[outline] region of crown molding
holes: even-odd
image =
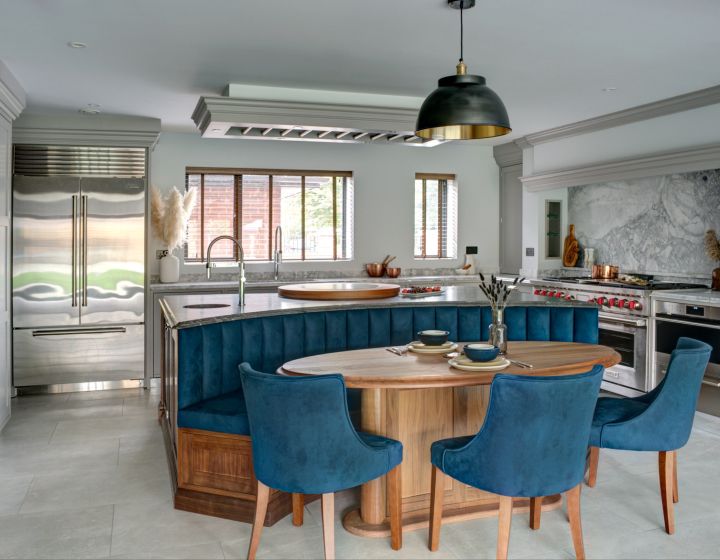
[[[14,91],[0,78],[0,115],[12,122],[21,114],[25,107],[25,101],[24,96]]]
[[[13,129],[13,143],[20,144],[67,145],[84,146],[137,147],[154,148],[160,134],[160,119],[104,115],[100,116],[58,116],[24,115],[15,122]]]
[[[192,116],[194,122],[204,136],[211,136],[207,132],[211,122],[213,126],[264,125],[311,127],[324,127],[366,130],[382,130],[404,132],[414,132],[417,109],[315,103],[239,99],[224,97],[200,97]]]
[[[720,144],[712,144],[684,150],[660,152],[647,156],[610,161],[596,165],[572,168],[547,173],[521,177],[522,185],[530,192],[539,192],[564,187],[570,187],[619,180],[623,180],[720,168]]]
[[[504,144],[493,146],[493,155],[496,162],[500,168],[522,164],[523,160],[523,155],[521,147],[515,142],[510,142]]]
[[[522,142],[532,146],[569,137],[585,134],[632,123],[720,103],[720,85],[718,85],[626,109],[573,123],[526,135],[522,139],[515,141],[522,147]]]

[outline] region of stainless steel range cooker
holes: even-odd
[[[650,347],[652,340],[648,333],[651,296],[654,291],[665,290],[694,289],[705,287],[694,284],[650,281],[645,285],[626,284],[616,280],[597,280],[586,277],[556,278],[552,277],[529,281],[530,291],[539,298],[554,298],[595,303],[599,306],[599,343],[612,347],[621,355],[621,363],[606,370],[602,386],[604,390],[628,396],[637,396],[651,390],[659,381],[651,364],[653,352]]]

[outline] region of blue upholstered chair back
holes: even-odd
[[[710,358],[712,347],[698,340],[681,337],[672,353],[665,377],[657,387],[649,393],[633,400],[648,405],[641,413],[623,422],[610,423],[605,425],[602,430],[603,447],[638,450],[657,451],[671,451],[684,447],[690,436],[702,380]]]
[[[256,477],[269,487],[288,492],[308,494],[322,494],[356,486],[384,474],[395,465],[390,463],[387,450],[379,446],[375,448],[361,439],[351,423],[347,407],[345,384],[340,374],[306,377],[290,377],[264,373],[253,370],[248,363],[242,363],[240,369],[252,437],[253,462]]]
[[[491,386],[490,402],[484,424],[476,436],[462,448],[444,450],[441,469],[459,481],[484,490],[506,496],[519,497],[531,497],[544,496],[567,491],[581,482],[584,474],[586,452],[592,419],[604,369],[598,365],[587,373],[575,375],[538,377],[500,374],[495,377]]]
[[[404,344],[414,339],[416,331],[427,329],[441,329],[449,331],[451,340],[466,341],[487,340],[491,314],[489,306],[419,306],[413,307],[374,308],[304,313],[290,313],[279,316],[255,317],[179,330],[178,363],[178,408],[182,409],[198,402],[240,389],[240,381],[237,371],[237,365],[245,361],[261,371],[274,372],[286,361],[321,353]],[[541,306],[513,306],[506,309],[505,320],[510,341],[529,340],[598,343],[598,309],[593,307]]]

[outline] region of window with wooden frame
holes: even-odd
[[[417,173],[415,179],[414,218],[414,257],[420,259],[457,258],[457,187],[454,175]]]
[[[274,230],[279,224],[282,228],[283,261],[348,260],[352,258],[353,234],[353,184],[351,172],[341,171],[186,168],[186,188],[194,187],[198,189],[198,202],[189,220],[185,256],[185,262],[200,262],[205,260],[208,244],[218,235],[230,235],[241,240],[246,261],[272,261],[274,250]],[[237,248],[231,243],[220,242],[213,249],[213,260],[233,260],[237,259]]]

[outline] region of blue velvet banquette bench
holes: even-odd
[[[254,509],[255,481],[252,472],[250,436],[238,365],[244,361],[260,371],[274,372],[287,361],[305,356],[347,350],[405,344],[414,339],[417,331],[427,329],[449,330],[451,340],[462,341],[487,340],[491,314],[490,307],[457,305],[435,306],[420,305],[415,307],[365,308],[270,315],[178,329],[176,364],[177,488],[175,502],[177,508],[251,522]],[[506,308],[505,317],[510,341],[529,340],[598,343],[598,311],[596,307],[584,306],[519,305]],[[266,524],[271,524],[291,511],[288,495],[271,496]],[[348,390],[348,402],[352,415],[357,418],[360,404],[359,391]]]

